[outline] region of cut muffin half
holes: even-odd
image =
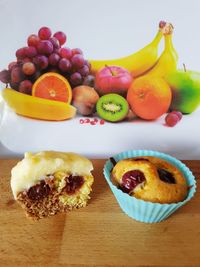
[[[17,164],[11,171],[11,186],[14,197],[26,212],[27,216],[37,219],[54,215],[59,212],[63,212],[77,208],[85,207],[90,197],[89,195],[92,190],[92,186],[94,179],[91,173],[93,169],[92,163],[86,158],[74,153],[67,153],[51,151],[45,151],[34,154],[30,153],[25,153],[24,159]]]

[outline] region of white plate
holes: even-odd
[[[36,120],[23,117],[16,114],[5,105],[2,116],[0,131],[0,139],[3,146],[16,154],[22,154],[26,151],[36,152],[42,150],[48,150],[71,151],[83,154],[89,157],[96,158],[106,158],[122,151],[133,149],[144,149],[157,150],[171,155],[180,159],[200,159],[200,129],[199,124],[200,108],[195,112],[189,115],[184,115],[181,121],[174,127],[167,127],[164,122],[164,115],[155,121],[143,121],[138,119],[130,122],[124,122],[112,123],[106,122],[101,126],[99,117],[96,126],[89,123],[80,124],[80,119],[87,119],[82,117],[78,117],[69,120],[58,122],[53,122]]]

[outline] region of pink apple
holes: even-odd
[[[95,89],[98,91],[99,95],[103,95],[111,93],[115,93],[119,94],[123,96],[126,96],[127,91],[131,84],[133,79],[130,73],[126,69],[119,66],[105,66],[105,67],[99,70],[96,75],[95,84]]]

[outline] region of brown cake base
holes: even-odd
[[[64,178],[64,182],[62,182],[62,188],[58,187],[53,175],[47,177],[39,183],[33,186],[27,190],[25,190],[17,195],[17,201],[22,207],[25,211],[27,216],[33,219],[37,220],[42,218],[51,216],[61,212],[64,212],[86,206],[89,198],[89,193],[91,190],[91,186],[93,179],[86,180],[81,176],[67,176]]]

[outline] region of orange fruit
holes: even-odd
[[[171,90],[169,86],[163,78],[157,77],[151,77],[147,75],[142,77],[138,78],[133,82],[128,90],[127,96],[127,100],[132,110],[138,117],[148,120],[152,120],[156,119],[168,111],[172,99],[172,95]]]
[[[52,100],[61,101],[66,103],[70,103],[72,99],[72,90],[70,85],[66,78],[59,74],[57,73],[49,72],[42,75],[37,79],[33,85],[32,92],[33,96],[47,99]]]

